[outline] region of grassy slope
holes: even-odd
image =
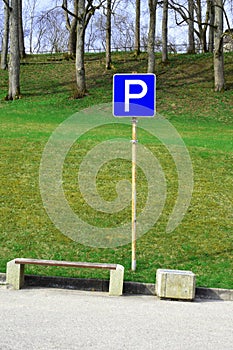
[[[232,231],[232,209],[233,173],[232,162],[233,140],[232,135],[233,89],[232,54],[226,55],[226,81],[229,89],[223,94],[213,93],[212,64],[212,55],[187,56],[189,55],[171,56],[169,65],[162,65],[157,59],[157,111],[171,121],[183,138],[191,155],[194,171],[195,186],[190,207],[181,225],[171,234],[165,234],[167,218],[174,204],[176,181],[174,165],[165,150],[144,137],[148,147],[155,152],[165,171],[168,184],[168,196],[166,207],[154,228],[138,240],[137,247],[138,270],[134,273],[130,271],[131,254],[129,245],[112,249],[100,249],[83,246],[62,235],[52,224],[44,211],[40,196],[38,182],[38,172],[42,151],[52,131],[64,120],[78,110],[99,103],[111,101],[112,89],[112,74],[119,72],[146,72],[146,60],[143,56],[137,61],[130,55],[116,54],[113,58],[114,70],[106,72],[100,55],[98,60],[93,60],[94,56],[90,56],[86,65],[89,91],[88,96],[81,100],[69,99],[75,93],[74,84],[74,64],[66,61],[59,63],[22,65],[22,99],[11,103],[2,101],[7,89],[7,73],[0,70],[0,87],[1,145],[1,194],[0,271],[5,271],[5,265],[7,261],[17,256],[86,261],[105,261],[122,263],[126,269],[126,279],[153,283],[156,268],[190,269],[197,274],[197,284],[201,286],[233,288],[232,263],[233,242]],[[31,267],[28,272],[64,275],[106,277],[105,273],[49,268],[42,269]],[[84,210],[77,193],[72,203],[77,211]],[[73,186],[74,180],[67,170],[67,195],[72,202],[68,187]],[[94,216],[93,212],[85,207],[85,215]],[[104,216],[98,219],[103,223],[108,219]],[[109,176],[107,168],[102,178]],[[91,146],[87,142],[83,148]]]

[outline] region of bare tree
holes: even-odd
[[[111,48],[118,49],[133,50],[135,43],[135,30],[134,32],[135,24],[134,17],[130,14],[134,10],[135,0],[132,0],[134,4],[128,0],[111,0]],[[86,46],[91,47],[94,49],[100,48],[107,52],[108,52],[106,41],[107,19],[106,17],[107,13],[106,4],[104,8],[103,14],[96,12],[92,19],[90,24],[87,29],[86,33],[88,36],[88,38]]]
[[[71,57],[75,57],[76,51],[77,30],[77,24],[78,18],[77,20],[78,14],[78,6],[77,8],[78,2],[74,0],[74,5],[73,12],[74,16],[71,16],[71,20],[67,11],[65,11],[66,21],[66,28],[68,29],[69,33],[68,49],[68,53]],[[68,0],[64,0],[63,3],[63,8],[68,8],[67,1]]]
[[[213,52],[214,48],[214,29],[215,11],[214,0],[208,0],[209,2],[210,13],[209,28],[209,33],[208,46],[208,50],[209,52]]]
[[[22,14],[22,0],[18,0],[18,20],[19,38],[19,43],[20,57],[22,58],[26,56],[25,50],[24,39],[23,23]]]
[[[47,48],[46,51],[55,52],[64,52],[66,49],[67,51],[68,34],[66,30],[65,31],[64,21],[64,17],[61,8],[55,8],[41,15],[42,25],[45,28],[42,40],[44,47]]]
[[[85,44],[85,32],[86,28],[85,17],[85,0],[79,0],[78,3],[78,10],[77,14],[78,14],[77,29],[77,33],[76,54],[76,77],[77,87],[80,93],[83,94],[86,92],[86,86],[85,71],[84,56],[85,48],[84,50]]]
[[[11,0],[8,4],[4,1],[9,10],[10,16],[10,50],[9,73],[9,83],[8,94],[6,97],[7,100],[12,100],[20,98],[20,63],[19,40],[19,19],[18,12],[19,14],[18,4],[18,0]]]
[[[133,50],[134,46],[134,34],[135,36],[134,29],[134,18],[130,17],[126,11],[118,7],[118,9],[116,6],[113,16],[114,21],[113,22],[114,26],[114,30],[112,32],[112,41],[115,48],[123,48],[126,50],[128,49]]]
[[[4,24],[3,39],[2,43],[1,62],[1,69],[5,70],[8,66],[7,59],[8,52],[9,38],[9,18],[10,14],[9,7],[9,0],[5,0],[4,9]]]
[[[38,4],[38,0],[26,0],[24,3],[24,16],[25,32],[24,30],[25,37],[28,37],[29,43],[29,52],[32,54],[34,52],[33,41],[35,41],[36,43],[35,37],[37,40],[37,42],[39,41],[41,36],[38,32],[34,35],[34,33],[38,27],[39,22],[38,24],[37,18],[38,14],[37,15],[36,11]]]
[[[162,25],[162,62],[167,62],[168,60],[168,0],[163,0],[163,8]]]
[[[140,53],[140,24],[141,6],[141,0],[136,0],[135,5],[136,12],[135,21],[135,46],[134,44],[135,54],[138,56]]]
[[[147,68],[148,73],[154,73],[155,69],[155,56],[154,52],[155,44],[155,34],[156,16],[157,0],[148,0],[149,12],[149,23],[148,42],[147,50],[148,54],[148,70]]]
[[[196,0],[194,3],[194,7],[196,14],[197,18],[198,32],[198,37],[199,37],[202,49],[202,52],[207,52],[207,41],[206,34],[208,26],[209,18],[209,4],[207,1],[206,17],[204,22],[203,24],[202,16],[202,12],[203,10],[202,5],[202,1],[200,0]]]
[[[85,51],[89,52],[93,50],[94,51],[100,49],[99,44],[106,52],[106,34],[103,28],[100,32],[99,25],[97,25],[98,19],[102,22],[103,20],[103,16],[97,16],[97,14],[94,14],[96,15],[91,19],[86,32],[85,39]],[[103,27],[104,29],[104,25],[103,23]],[[94,19],[95,16],[95,20]]]
[[[105,0],[99,0],[98,4],[94,6],[94,0],[75,0],[77,8],[77,15],[71,11],[67,7],[67,2],[63,0],[62,8],[71,16],[76,17],[77,21],[77,25],[76,30],[77,30],[76,53],[76,59],[75,63],[76,75],[77,90],[80,97],[84,96],[86,89],[85,65],[84,57],[85,47],[85,35],[86,29],[91,18],[94,15],[95,11],[101,7]]]
[[[206,36],[207,34],[207,30],[209,26],[210,16],[211,4],[209,0],[204,0],[205,7],[202,0],[189,0],[188,5],[188,9],[185,2],[183,4],[174,0],[170,0],[169,4],[171,8],[175,11],[176,15],[181,17],[180,21],[176,18],[177,25],[180,25],[186,22],[189,26],[190,30],[189,34],[189,38],[192,40],[191,34],[193,30],[199,40],[202,52],[207,52],[207,40]],[[194,22],[195,26],[191,24],[191,21]],[[203,9],[206,12],[203,16]],[[192,12],[194,8],[194,13]]]
[[[68,32],[66,31],[63,11],[60,6],[56,6],[50,9],[38,12],[34,12],[33,7],[30,13],[34,14],[32,19],[27,21],[28,29],[24,32],[28,33],[29,39],[30,51],[31,53],[50,52],[63,52],[67,50],[68,36]],[[33,23],[33,32],[31,29],[31,23]]]
[[[107,0],[107,4],[106,19],[106,69],[111,69],[111,32],[111,26],[112,8],[112,2],[111,0]]]
[[[215,10],[215,15],[214,28],[215,26],[214,35],[214,77],[215,91],[222,91],[225,89],[224,70],[224,66],[223,45],[223,1],[221,0],[214,0]]]
[[[189,18],[187,19],[188,25],[188,53],[191,54],[195,54],[196,50],[195,49],[194,29],[194,0],[188,0],[188,8]]]

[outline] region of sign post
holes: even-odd
[[[137,222],[136,211],[136,201],[137,197],[136,192],[136,166],[137,134],[137,117],[154,117],[155,113],[155,83],[156,79],[154,74],[116,74],[113,78],[113,115],[116,117],[132,117],[132,194],[132,254],[131,267],[132,271],[136,271],[136,226]]]
[[[131,267],[132,271],[136,271],[136,224],[137,220],[136,215],[136,198],[137,200],[136,191],[136,160],[137,140],[136,128],[137,124],[137,118],[133,116],[132,121],[132,254]]]

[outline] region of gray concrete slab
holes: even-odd
[[[117,350],[127,349],[192,350],[231,350],[233,342],[233,303],[225,301],[206,301],[198,300],[194,302],[187,302],[159,300],[153,296],[130,296],[112,297],[105,293],[40,288],[24,289],[16,291],[1,285],[0,292],[0,350],[41,350],[104,349]]]

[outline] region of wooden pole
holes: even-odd
[[[132,271],[136,271],[136,151],[137,139],[136,130],[137,118],[133,117],[132,120],[132,260],[131,267]]]

